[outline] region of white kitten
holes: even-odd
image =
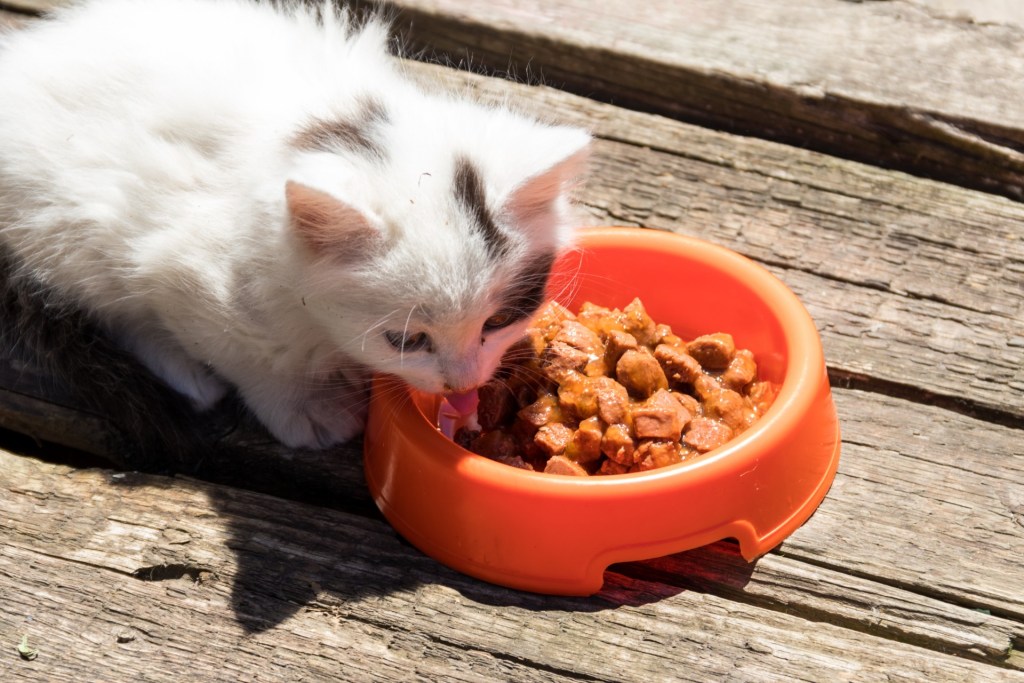
[[[440,92],[423,92],[404,80],[386,49],[386,27],[374,20],[358,28],[335,9],[259,6],[242,0],[95,0],[6,39],[0,52],[0,245],[20,264],[18,275],[60,293],[83,308],[159,376],[202,409],[216,403],[231,383],[274,435],[289,446],[324,446],[348,439],[362,429],[367,376],[372,372],[394,373],[426,392],[460,391],[485,382],[541,300],[553,257],[571,242],[566,191],[580,169],[590,138],[581,130],[540,124],[502,108],[489,108]]]

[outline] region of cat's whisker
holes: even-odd
[[[400,353],[400,367],[404,367],[405,351],[405,342],[408,338],[408,331],[411,318],[417,307],[414,305],[410,310],[406,318],[403,330],[402,337],[403,343],[401,344],[399,349]]]
[[[381,317],[378,321],[369,327],[363,332],[350,340],[361,339],[360,348],[360,352],[365,352],[365,346],[368,335],[373,331],[386,324],[395,313],[399,312],[400,309],[396,309]]]

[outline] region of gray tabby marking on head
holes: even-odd
[[[385,158],[386,152],[376,133],[378,127],[389,122],[388,114],[383,104],[372,96],[361,99],[355,116],[350,119],[315,119],[299,132],[294,139],[294,146],[303,150],[332,152],[341,149],[371,156],[380,159]]]

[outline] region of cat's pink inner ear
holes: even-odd
[[[526,221],[550,211],[554,202],[569,191],[574,181],[582,175],[589,153],[589,149],[585,148],[567,157],[545,170],[529,178],[511,193],[505,208],[521,221]]]
[[[294,181],[287,181],[285,189],[286,200],[294,229],[312,250],[319,254],[346,257],[359,257],[381,238],[379,232],[359,210],[325,192]]]

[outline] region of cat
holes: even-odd
[[[572,189],[585,168],[591,136],[583,129],[538,121],[507,106],[484,106],[465,95],[415,85],[389,50],[389,26],[379,16],[359,19],[332,4],[262,3],[239,0],[86,0],[0,42],[0,247],[13,264],[8,277],[78,310],[199,410],[210,409],[232,388],[275,438],[292,448],[321,448],[346,441],[362,432],[371,374],[394,374],[423,392],[464,392],[487,381],[542,301],[553,260],[573,243]]]

